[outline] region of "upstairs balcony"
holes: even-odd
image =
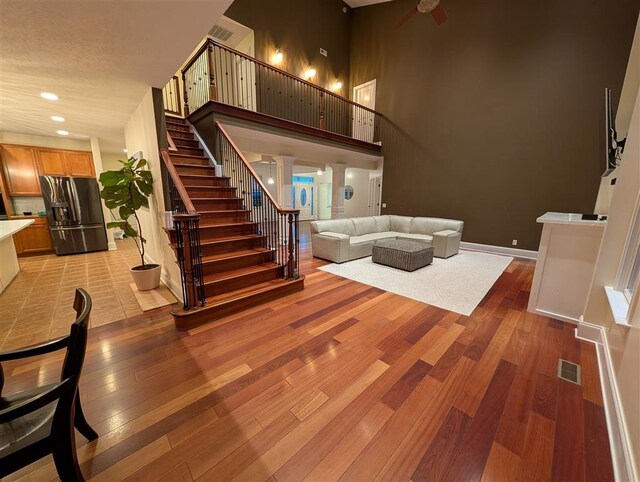
[[[383,117],[380,113],[231,48],[220,44],[208,38],[189,60],[179,74],[172,78],[163,91],[165,108],[168,113],[197,121],[212,113],[229,116],[317,138],[340,143],[377,153],[381,152],[381,130]]]

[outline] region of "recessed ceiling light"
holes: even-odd
[[[124,150],[123,148],[123,152],[126,153],[129,151],[125,148]]]
[[[54,101],[59,100],[59,97],[55,94],[48,92],[43,92],[39,95],[43,98],[48,100],[52,100]]]
[[[319,169],[316,174],[319,176],[322,176],[323,173],[322,170]]]
[[[69,132],[65,130],[57,130],[57,133],[62,136],[66,136],[69,135]]]
[[[64,122],[65,120],[65,118],[60,116],[51,116],[51,119],[56,122]]]

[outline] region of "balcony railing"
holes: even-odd
[[[182,69],[183,101],[184,116],[188,116],[210,101],[214,101],[337,134],[368,143],[379,143],[382,116],[375,111],[242,53],[208,39]]]

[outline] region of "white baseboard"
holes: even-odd
[[[108,250],[111,251],[117,250],[117,245],[115,241],[111,241],[113,242],[108,242]]]
[[[634,481],[639,480],[633,457],[624,415],[611,360],[606,334],[603,327],[581,322],[576,329],[576,337],[580,339],[594,343],[596,348],[605,411],[615,480],[618,481]]]
[[[161,281],[181,303],[183,301],[182,288],[183,287],[170,277],[164,267],[161,267]],[[159,264],[151,257],[145,253],[145,262],[152,264]]]
[[[478,243],[462,242],[460,244],[461,249],[472,251],[477,251],[510,256],[514,257],[537,260],[538,252],[529,250],[481,244]]]
[[[572,318],[565,315],[560,314],[550,311],[539,309],[533,308],[535,309],[529,309],[530,312],[534,312],[543,316],[549,317],[558,320],[576,325],[580,323],[579,319]]]

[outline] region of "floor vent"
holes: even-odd
[[[563,359],[559,359],[558,366],[558,377],[562,379],[581,386],[581,366]]]

